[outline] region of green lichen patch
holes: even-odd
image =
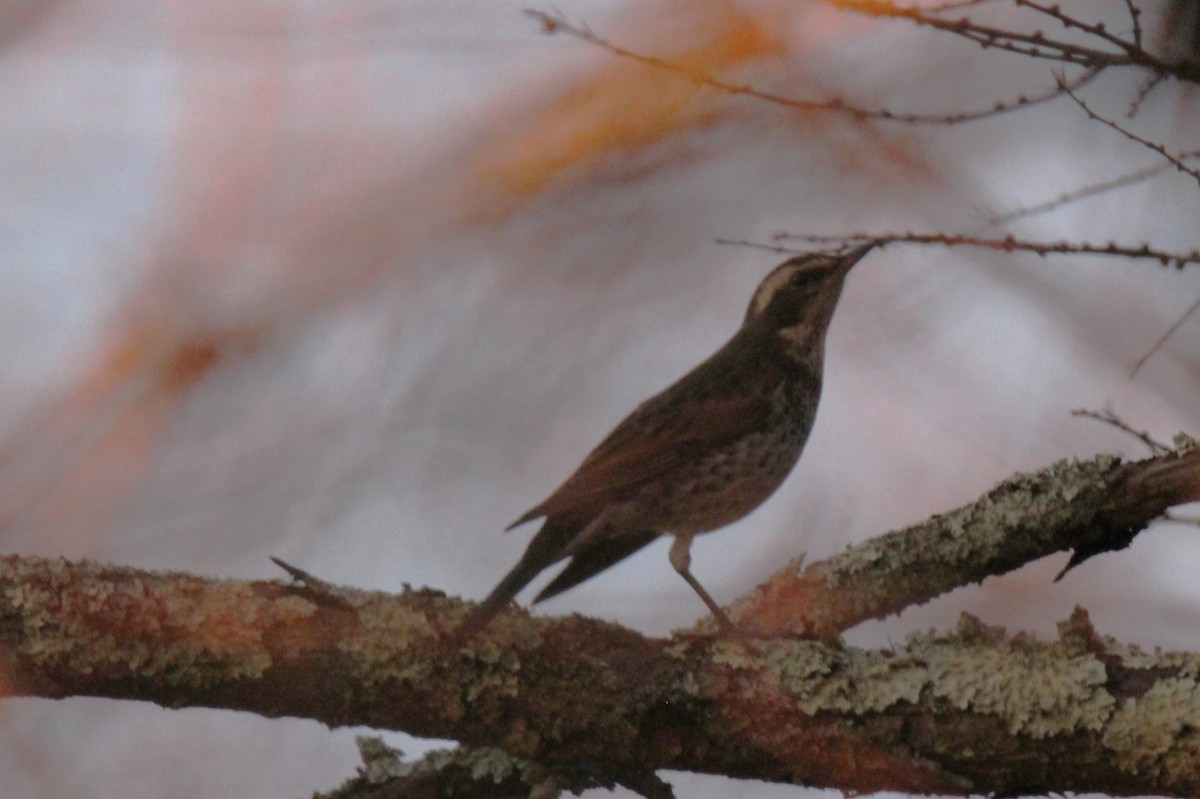
[[[750,643],[734,640],[715,644],[710,660],[723,675],[732,672],[744,676],[739,685],[742,694],[757,693],[760,700],[777,693],[785,694],[792,705],[810,715],[826,712],[860,715],[882,711],[902,702],[916,704],[929,681],[928,671],[924,663],[903,653],[874,652],[857,649],[835,649],[814,641],[762,641]],[[714,679],[712,674],[706,672],[702,681],[689,672],[687,684],[695,694],[705,687],[715,693],[724,690],[730,679]]]
[[[490,795],[499,786],[505,786],[498,795],[524,795],[534,799],[552,799],[562,794],[562,787],[546,768],[514,757],[499,749],[490,747],[441,749],[432,751],[415,761],[404,761],[402,752],[386,745],[379,737],[359,737],[357,741],[363,763],[357,776],[329,795],[327,799],[362,795],[364,785],[381,787],[393,783],[401,787],[412,787],[415,792],[423,794],[441,781],[442,790],[457,790]]]
[[[1194,677],[1161,679],[1139,699],[1127,701],[1114,716],[1103,737],[1103,744],[1114,752],[1119,765],[1129,772],[1174,782],[1200,771],[1200,687]]]
[[[997,628],[987,628],[971,617],[964,618],[957,638],[937,639],[918,637],[910,641],[910,650],[927,662],[933,695],[959,709],[1003,718],[1009,732],[1037,738],[1101,729],[1114,710],[1115,700],[1105,689],[1107,674],[1104,664],[1090,652],[1069,652],[1065,647],[1021,635],[1011,638],[997,637]]]
[[[1093,494],[1100,495],[1106,490],[1105,476],[1121,462],[1117,456],[1101,455],[1086,461],[1062,460],[1039,472],[1015,475],[997,485],[982,499],[904,530],[896,531],[851,548],[826,562],[828,583],[836,587],[864,574],[910,574],[926,580],[935,572],[961,576],[963,567],[971,574],[984,568],[1003,552],[1013,550],[1014,536],[1029,540],[1021,549],[1037,548],[1040,537],[1092,511],[1092,507],[1079,508],[1077,498]]]
[[[307,611],[296,603],[274,608],[248,584],[229,581],[211,581],[185,575],[150,573],[86,563],[68,564],[63,560],[5,559],[0,564],[0,582],[7,584],[2,597],[3,613],[24,627],[16,651],[33,671],[61,670],[107,678],[156,678],[178,686],[206,687],[220,674],[223,678],[261,675],[273,661],[262,640],[263,619],[282,620]]]

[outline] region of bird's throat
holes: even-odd
[[[823,356],[825,335],[825,327],[805,322],[796,325],[777,329],[775,333],[785,357],[790,361],[801,363],[821,362]]]

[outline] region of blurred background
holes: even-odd
[[[1058,209],[997,225],[996,217],[1162,162],[1151,152],[1092,122],[1067,99],[959,126],[913,126],[790,109],[696,85],[562,35],[549,36],[511,0],[182,2],[11,0],[0,4],[0,545],[8,553],[86,558],[233,578],[277,578],[273,554],[335,582],[391,591],[408,582],[480,599],[518,558],[534,529],[500,530],[554,488],[628,411],[705,357],[735,331],[755,284],[783,255],[715,243],[718,238],[768,241],[775,231],[827,234],[914,230],[1142,244],[1186,252],[1197,246],[1197,181],[1172,171]],[[800,465],[771,502],[735,526],[695,543],[693,570],[722,603],[735,599],[801,551],[813,558],[970,501],[1008,474],[1102,451],[1146,455],[1135,439],[1069,411],[1108,408],[1160,439],[1200,430],[1200,321],[1189,319],[1135,376],[1131,368],[1200,296],[1200,269],[1096,258],[1037,256],[895,244],[873,254],[852,273],[829,338],[825,391],[816,427]],[[970,111],[1054,86],[1050,66],[895,21],[875,20],[818,2],[586,0],[561,10],[616,43],[779,94],[931,114]],[[334,787],[355,770],[354,730],[221,712],[71,698],[0,703],[0,782],[13,798],[298,797]],[[1124,552],[1095,558],[1055,585],[1062,555],[849,633],[861,646],[900,642],[909,630],[951,626],[961,611],[1047,636],[1080,603],[1101,632],[1146,646],[1200,649],[1200,538],[1194,525],[1158,523]],[[694,622],[705,609],[669,566],[666,541],[538,609],[551,615],[582,611],[657,635]],[[1150,93],[1129,125],[1176,150],[1196,149],[1196,96],[1172,83]],[[1145,76],[1113,72],[1083,90],[1090,105],[1121,120]],[[725,796],[728,781],[669,773],[680,796]],[[1063,3],[1127,32],[1124,2]],[[745,784],[742,796],[797,797],[797,788]],[[1160,4],[1147,2],[1146,33],[1164,34]],[[431,744],[389,734],[387,741],[417,755]],[[1021,19],[1008,4],[990,3],[988,13]]]

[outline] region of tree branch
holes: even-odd
[[[1080,612],[1053,644],[1012,636],[965,618],[955,634],[915,636],[903,647],[873,652],[796,639],[686,637],[662,641],[586,618],[535,619],[520,611],[504,612],[480,637],[458,644],[454,634],[470,605],[435,591],[407,589],[400,595],[269,582],[237,582],[100,565],[9,556],[0,560],[0,660],[7,695],[89,695],[152,701],[167,707],[208,706],[313,718],[330,725],[366,725],[498,748],[573,785],[586,781],[652,786],[658,769],[680,769],[865,792],[883,790],[949,794],[1102,790],[1114,794],[1200,795],[1200,751],[1190,727],[1200,715],[1200,657],[1185,654],[1149,655],[1096,636]],[[973,505],[864,544],[801,574],[806,590],[789,600],[775,583],[736,608],[747,629],[799,629],[831,632],[1060,549],[1091,553],[1122,545],[1168,506],[1200,497],[1200,452],[1184,449],[1128,465],[1106,456],[1010,478]]]
[[[800,571],[799,563],[789,565],[731,608],[731,617],[741,626],[771,634],[791,633],[828,639],[864,620],[882,618],[962,586],[1014,570],[1024,564],[1058,552],[1073,551],[1068,569],[1101,552],[1124,548],[1144,527],[1171,506],[1200,499],[1200,449],[1190,448],[1126,465],[1108,455],[1085,461],[1062,461],[1036,473],[1014,475],[973,503],[905,529],[885,534]]]
[[[1153,260],[1164,266],[1173,266],[1180,269],[1189,264],[1200,264],[1200,248],[1186,253],[1166,251],[1151,247],[1147,244],[1131,245],[1109,242],[1102,244],[1087,242],[1050,241],[1025,241],[1009,235],[1002,238],[988,238],[962,234],[903,232],[855,233],[840,235],[814,235],[779,232],[772,235],[774,241],[787,241],[841,247],[870,242],[885,245],[894,242],[976,247],[1007,252],[1030,252],[1042,256],[1055,255],[1086,255],[1116,257],[1134,260]],[[792,247],[769,245],[743,240],[717,239],[717,243],[752,247],[784,253],[800,252]]]

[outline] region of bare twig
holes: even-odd
[[[1133,48],[1131,44],[1107,35],[1102,26],[1093,26],[1066,16],[1072,26],[1097,36],[1103,41],[1118,47],[1119,51],[1108,51],[1047,37],[1042,31],[1027,33],[979,24],[969,18],[945,19],[915,6],[900,5],[882,0],[824,0],[832,5],[871,16],[906,19],[916,24],[950,33],[972,41],[988,49],[996,49],[1030,57],[1084,66],[1090,69],[1101,69],[1114,66],[1139,66],[1165,73],[1191,76],[1189,65],[1167,64],[1143,49]],[[1026,5],[1043,13],[1050,13],[1051,7],[1034,6],[1025,0],[1014,0],[1020,5]]]
[[[979,247],[1007,252],[1024,251],[1044,256],[1052,254],[1106,256],[1157,261],[1163,265],[1179,268],[1189,264],[1200,264],[1200,250],[1194,250],[1189,253],[1175,253],[1157,249],[1145,244],[1139,246],[1123,245],[1112,242],[1101,244],[1086,242],[1041,242],[1020,240],[1010,235],[998,240],[973,236],[938,233],[892,233],[829,235],[812,235],[781,232],[773,235],[775,241],[793,241],[813,244],[845,246],[870,242],[885,244],[893,242]],[[762,247],[751,242],[720,240],[723,243]],[[780,250],[784,252],[794,252],[797,250]]]
[[[1126,113],[1127,118],[1132,119],[1137,116],[1143,103],[1156,87],[1167,80],[1168,76],[1161,74],[1152,73],[1139,86],[1133,99]]]
[[[1106,181],[1095,183],[1064,193],[1051,200],[1017,209],[1007,213],[991,217],[987,221],[987,227],[1000,227],[1015,221],[1055,210],[1073,203],[1117,189],[1129,186],[1156,176],[1172,168],[1168,163],[1132,172]]]
[[[1143,33],[1140,20],[1141,14],[1141,10],[1136,4],[1134,0],[1124,0],[1131,20],[1132,27],[1133,43],[1139,49],[1143,49]]]
[[[1090,24],[1062,12],[1057,6],[1043,5],[1026,0],[1014,0],[1015,4],[1054,18],[1066,27],[1085,32],[1104,44],[1118,49],[1114,50],[1099,49],[1074,42],[1051,38],[1040,30],[1027,33],[980,24],[965,16],[947,19],[920,6],[898,4],[884,0],[824,0],[829,4],[875,17],[898,18],[965,38],[987,49],[995,49],[1025,56],[1081,66],[1095,70],[1118,66],[1137,67],[1191,82],[1200,82],[1200,63],[1189,60],[1166,61],[1145,49],[1139,42],[1140,24],[1135,25],[1134,39],[1128,40],[1110,34],[1103,24]]]
[[[342,587],[326,581],[275,556],[270,556],[270,560],[287,573],[296,581],[298,590],[307,594],[316,601],[344,605],[348,604],[346,589]]]
[[[1148,360],[1163,347],[1168,340],[1175,334],[1180,327],[1200,309],[1200,298],[1198,298],[1164,333],[1151,347],[1148,351],[1139,358],[1132,369],[1129,376],[1131,380],[1135,377]]]
[[[798,254],[803,251],[791,246],[775,245],[743,239],[734,239],[718,238],[713,241],[719,245],[727,245],[745,247],[769,252],[782,255],[793,255]]]
[[[1095,411],[1083,408],[1078,408],[1071,411],[1072,416],[1093,419],[1113,427],[1134,437],[1144,444],[1153,455],[1160,455],[1172,451],[1170,447],[1154,439],[1145,431],[1137,430],[1123,420],[1110,408],[1106,408],[1102,411]]]
[[[1127,138],[1153,151],[1165,159],[1180,172],[1191,176],[1200,184],[1200,169],[1191,168],[1182,160],[1182,156],[1173,155],[1162,145],[1133,133],[1120,125],[1096,113],[1074,92],[1072,88],[1067,86],[1060,74],[1058,78],[1060,88],[1086,113],[1089,118],[1102,124],[1118,132]]]
[[[959,0],[956,2],[948,2],[938,5],[925,6],[923,9],[926,13],[935,14],[961,10],[965,8],[996,2],[999,0]]]
[[[662,70],[671,72],[697,84],[717,89],[732,95],[750,97],[790,109],[809,112],[828,112],[845,114],[857,120],[875,120],[917,125],[953,125],[980,120],[1045,103],[1063,96],[1065,92],[1060,86],[1035,94],[1019,96],[1013,100],[999,101],[986,108],[952,114],[921,114],[896,112],[886,108],[871,109],[853,105],[841,98],[826,100],[801,99],[772,93],[746,84],[731,83],[702,70],[670,60],[634,51],[601,37],[585,25],[572,23],[560,15],[527,8],[526,13],[539,21],[547,33],[563,33],[619,56]],[[1070,83],[1077,90],[1089,83],[1100,73],[1101,69],[1088,69]]]
[[[1078,30],[1114,45],[1120,49],[1130,53],[1138,53],[1142,48],[1135,42],[1122,39],[1110,33],[1103,23],[1090,24],[1065,13],[1059,5],[1045,6],[1031,0],[1013,0],[1018,7],[1025,7],[1052,18],[1059,22],[1064,28]]]

